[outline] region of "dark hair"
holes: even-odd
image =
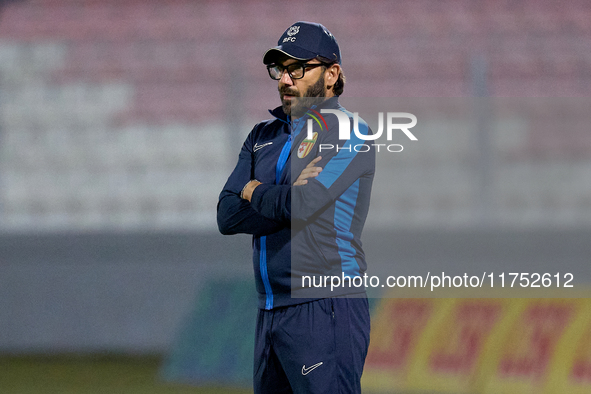
[[[333,91],[334,95],[339,96],[343,93],[345,82],[345,77],[341,67],[339,74],[339,75],[337,80],[333,86]],[[325,63],[324,67],[325,69],[336,63],[336,62],[329,59],[321,56],[317,56],[316,58],[321,62]]]
[[[343,92],[345,83],[345,77],[341,69],[337,80],[333,87],[333,91],[336,96],[340,96]]]

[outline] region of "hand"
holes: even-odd
[[[245,186],[242,192],[241,197],[246,200],[250,202],[255,188],[262,183],[257,180],[250,180]]]
[[[302,171],[297,179],[293,185],[296,186],[304,185],[308,183],[307,178],[313,178],[319,175],[319,173],[323,170],[322,167],[315,167],[315,164],[319,162],[323,158],[320,156],[318,156],[309,163]]]

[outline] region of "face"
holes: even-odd
[[[327,70],[323,67],[313,67],[305,70],[304,77],[300,79],[292,79],[285,70],[278,85],[283,111],[294,118],[301,117],[316,100],[307,98],[327,97],[327,89],[324,75]],[[289,58],[279,59],[278,63],[284,66],[297,62],[297,60]],[[305,62],[311,64],[321,64],[317,59]]]

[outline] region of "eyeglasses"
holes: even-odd
[[[291,65],[285,66],[274,64],[266,66],[270,77],[275,80],[280,80],[282,77],[285,70],[287,70],[289,76],[293,79],[300,79],[304,77],[306,69],[314,68],[320,66],[325,66],[325,63],[292,63]]]

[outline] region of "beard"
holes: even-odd
[[[279,89],[283,112],[287,115],[289,115],[293,118],[298,118],[304,115],[309,108],[322,102],[326,96],[324,75],[321,75],[317,81],[307,89],[303,96],[298,96],[296,92],[290,90],[290,87],[284,87]],[[290,94],[295,96],[290,100],[284,100],[284,94]]]

